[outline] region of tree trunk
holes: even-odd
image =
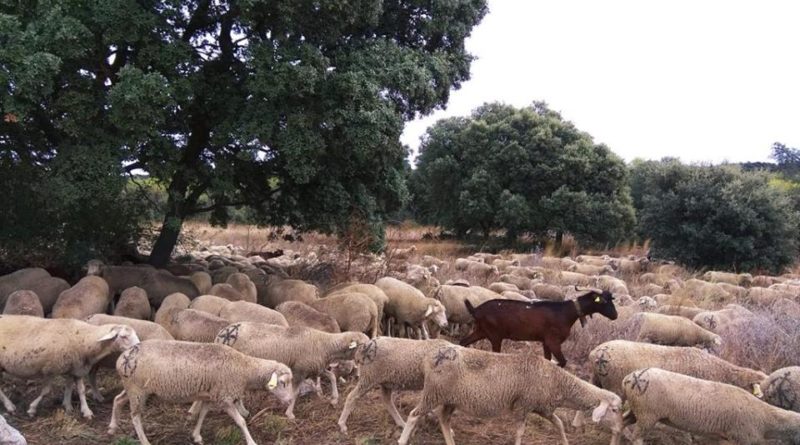
[[[563,240],[563,235],[564,235],[563,231],[559,230],[556,233],[556,238],[555,243],[556,241],[556,247],[560,253],[560,251]]]
[[[148,262],[155,267],[160,268],[166,266],[169,261],[180,234],[184,217],[180,214],[175,207],[170,206],[170,209],[165,216],[160,233],[154,245]]]

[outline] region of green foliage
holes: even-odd
[[[407,200],[403,161],[407,150],[398,142],[404,121],[446,104],[450,90],[469,78],[470,55],[464,49],[465,38],[486,13],[486,0],[388,0],[332,0],[328,1],[260,0],[221,2],[182,0],[139,2],[113,0],[101,2],[7,2],[0,5],[0,84],[6,93],[0,97],[0,115],[13,114],[16,122],[0,122],[0,151],[33,169],[45,168],[38,160],[58,158],[66,147],[87,143],[108,150],[125,163],[125,172],[145,173],[165,187],[164,224],[151,261],[165,262],[185,218],[212,211],[211,222],[224,225],[231,217],[230,207],[252,207],[259,222],[329,232],[345,232],[354,211],[365,215],[366,221],[380,221]]]
[[[628,236],[635,219],[627,185],[627,171],[623,162],[606,147],[594,143],[589,135],[580,131],[543,103],[520,109],[501,104],[484,104],[468,118],[452,118],[439,121],[429,129],[421,147],[418,167],[410,183],[414,198],[414,208],[420,220],[441,225],[463,236],[471,231],[479,231],[485,235],[496,229],[505,229],[511,238],[520,233],[548,234],[556,232],[569,233],[585,244],[614,242]]]
[[[118,439],[112,444],[115,445],[139,445],[139,441],[131,438],[129,437],[123,437]]]
[[[776,186],[767,172],[744,172],[732,166],[687,166],[674,159],[665,159],[661,161],[635,161],[632,166],[632,192],[639,217],[641,236],[652,240],[652,254],[657,257],[673,259],[693,267],[741,270],[765,269],[776,272],[793,261],[797,253],[800,215],[790,204],[786,191]]]

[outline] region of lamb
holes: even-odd
[[[588,359],[592,375],[592,383],[619,395],[623,396],[622,383],[624,377],[635,370],[649,367],[660,368],[698,378],[730,384],[747,390],[758,397],[762,396],[762,383],[767,376],[759,371],[737,366],[720,358],[694,347],[665,346],[621,340],[613,340],[601,344],[590,352]]]
[[[189,278],[195,285],[201,295],[205,295],[209,293],[210,290],[213,285],[211,276],[207,272],[199,271],[191,274]]]
[[[3,312],[4,315],[28,315],[43,318],[44,316],[44,311],[38,296],[34,292],[26,290],[19,290],[10,294],[7,298]]]
[[[741,274],[732,273],[716,271],[708,271],[703,276],[703,280],[714,283],[726,283],[738,286],[749,286],[753,279],[752,275],[747,273]]]
[[[698,344],[708,347],[719,346],[722,342],[720,336],[701,327],[686,318],[646,312],[640,312],[631,317],[632,323],[640,328],[637,340],[676,346],[693,346]]]
[[[307,304],[319,298],[320,294],[319,289],[315,286],[301,280],[285,279],[271,274],[266,284],[260,285],[256,285],[258,296],[258,303],[269,308],[273,308],[286,301],[299,301]]]
[[[244,301],[255,303],[257,302],[257,291],[255,285],[248,276],[242,273],[234,273],[227,278],[226,283],[230,285],[242,295]]]
[[[245,321],[257,322],[288,327],[289,325],[286,318],[279,312],[251,302],[243,301],[237,301],[226,304],[217,315],[221,318],[226,320],[231,323]]]
[[[385,309],[387,316],[393,318],[402,325],[406,324],[414,328],[421,329],[425,338],[430,338],[424,322],[429,319],[434,322],[441,328],[445,328],[447,324],[447,317],[445,308],[440,302],[432,298],[427,298],[419,290],[408,284],[391,277],[385,277],[378,280],[375,285],[381,288],[389,299]]]
[[[352,360],[357,347],[368,342],[368,337],[360,332],[327,333],[304,327],[287,327],[247,322],[241,322],[227,326],[218,333],[215,342],[227,345],[250,356],[275,360],[292,368],[294,393],[285,414],[290,419],[294,418],[293,410],[301,382],[310,377],[324,374],[330,379],[333,395],[331,403],[335,405],[338,401],[338,392],[335,375],[327,368],[331,363],[346,360]]]
[[[333,317],[337,322],[342,331],[350,331],[368,333],[372,338],[377,336],[380,322],[377,307],[371,298],[361,293],[338,293],[327,297],[311,301],[308,305],[317,310]]]
[[[203,344],[158,340],[147,340],[128,350],[118,358],[116,367],[124,388],[115,398],[108,432],[113,435],[118,427],[119,410],[125,402],[129,401],[132,422],[139,441],[143,445],[150,444],[145,434],[141,417],[149,395],[156,395],[161,400],[182,403],[200,401],[197,423],[192,432],[192,438],[197,443],[202,443],[200,432],[205,417],[210,408],[209,403],[219,404],[240,428],[248,445],[256,445],[236,404],[250,391],[259,390],[270,391],[285,403],[289,400],[293,391],[291,370],[285,365],[272,360],[267,360],[251,357],[219,344]]]
[[[409,415],[398,444],[406,445],[420,417],[435,409],[441,409],[438,413],[440,426],[447,444],[454,445],[453,435],[449,423],[454,410],[478,417],[495,417],[511,412],[517,422],[515,445],[520,445],[525,428],[525,418],[530,411],[550,420],[557,429],[563,445],[568,445],[562,422],[555,414],[556,408],[565,407],[582,411],[593,408],[592,419],[596,422],[608,422],[612,431],[611,445],[617,445],[623,424],[620,397],[608,391],[593,386],[544,359],[526,354],[500,354],[454,346],[445,346],[430,354],[423,361],[425,378],[421,399]],[[531,381],[548,383],[541,385],[532,385]]]
[[[642,434],[659,422],[696,434],[713,436],[744,445],[764,444],[767,439],[777,439],[787,443],[800,443],[800,414],[774,407],[751,396],[749,392],[735,386],[700,379],[656,368],[648,368],[632,372],[623,379],[623,391],[631,409],[631,415],[625,417],[625,424],[635,423],[633,430],[634,445],[643,445]]]
[[[27,412],[29,416],[34,416],[39,403],[52,390],[53,378],[60,376],[70,376],[77,385],[82,415],[89,420],[94,415],[86,402],[84,378],[96,363],[109,354],[120,352],[140,342],[136,334],[129,326],[113,324],[94,326],[79,320],[69,319],[46,319],[22,315],[2,315],[0,322],[0,370],[20,378],[44,378],[49,380],[38,397],[31,403]],[[0,399],[7,411],[14,412],[16,408],[0,389]],[[64,407],[69,412],[72,408],[69,399],[65,396]]]
[[[83,319],[95,313],[105,313],[110,303],[109,287],[105,280],[99,277],[90,275],[83,278],[71,288],[61,293],[52,309],[52,318],[66,318]]]
[[[144,320],[149,320],[152,314],[152,310],[145,290],[136,286],[123,291],[117,304],[114,310],[114,315],[118,316]]]
[[[357,349],[355,355],[355,362],[358,366],[359,378],[356,385],[347,396],[338,424],[342,433],[347,433],[347,420],[355,407],[355,402],[376,386],[380,386],[383,403],[397,426],[403,428],[405,424],[395,405],[394,398],[394,390],[422,390],[424,381],[423,360],[428,356],[441,348],[452,344],[444,340],[435,339],[427,340],[416,340],[385,337],[376,337]]]
[[[44,269],[40,268],[24,268],[6,275],[0,276],[0,306],[4,306],[6,302],[6,298],[13,292],[19,290],[34,290],[30,288],[36,283],[42,280],[49,278],[50,274]]]
[[[544,300],[555,301],[564,301],[565,297],[565,293],[562,287],[557,285],[541,283],[536,283],[532,285],[532,289],[535,293],[536,297]]]
[[[764,391],[764,401],[774,406],[784,409],[796,412],[800,412],[800,366],[793,366],[779,369],[770,374],[763,383]]]
[[[304,303],[293,301],[287,301],[274,308],[285,317],[290,326],[299,326],[311,328],[330,333],[337,333],[341,332],[339,325],[334,318],[327,314],[320,312]]]

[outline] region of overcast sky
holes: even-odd
[[[467,42],[467,50],[478,58],[471,66],[471,80],[452,93],[447,109],[407,124],[401,141],[416,150],[427,127],[442,117],[466,115],[486,101],[499,101],[524,107],[536,100],[544,100],[567,119],[628,161],[635,158],[658,159],[665,156],[676,156],[687,162],[766,161],[775,140],[797,148],[800,144],[800,1],[710,1],[530,0],[489,0],[489,12]]]

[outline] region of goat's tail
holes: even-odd
[[[464,302],[468,312],[474,317],[474,311],[475,309],[468,299],[465,299]]]

